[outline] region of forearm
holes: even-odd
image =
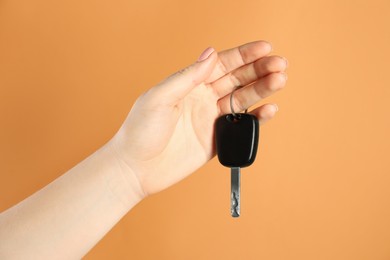
[[[13,207],[0,214],[0,259],[14,258],[27,259],[70,259],[80,258],[84,255],[135,205],[142,199],[144,195],[135,176],[122,162],[118,160],[112,152],[109,145],[105,145],[93,154],[60,177],[39,191]]]

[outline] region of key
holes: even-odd
[[[231,168],[231,217],[240,217],[240,169],[248,166],[252,164],[256,158],[259,135],[259,127],[258,120],[254,115],[243,113],[235,113],[221,116],[217,119],[215,127],[216,129],[216,145],[218,158],[220,163],[225,166]]]

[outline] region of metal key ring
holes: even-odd
[[[231,91],[230,100],[230,104],[231,112],[234,118],[238,118],[237,113],[236,114],[234,110],[233,99],[233,95],[236,90],[240,88],[241,88],[241,86],[237,86],[239,87],[234,88],[232,92]],[[247,113],[248,109],[245,109],[245,113]]]

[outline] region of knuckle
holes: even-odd
[[[186,74],[186,73],[189,69],[189,67],[185,67],[187,68],[184,68],[180,70],[175,73],[177,75],[182,75]]]
[[[235,88],[239,87],[240,85],[241,87],[241,81],[236,75],[232,73],[229,78],[231,82],[231,83],[234,87]]]

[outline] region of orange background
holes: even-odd
[[[298,259],[390,259],[390,77],[390,1],[273,1],[269,0],[213,1],[208,0],[96,1],[2,0],[0,6],[0,211],[4,210],[55,179],[109,140],[121,125],[137,96],[167,76],[194,61],[203,50],[210,45],[220,50],[258,39],[269,40],[273,45],[275,54],[286,56],[289,61],[287,88],[265,101],[279,103],[280,110],[275,119],[262,127],[258,157],[254,165],[242,171],[242,216],[236,220],[229,216],[230,175],[228,169],[220,166],[216,159],[180,183],[141,202],[87,255],[85,259]]]

